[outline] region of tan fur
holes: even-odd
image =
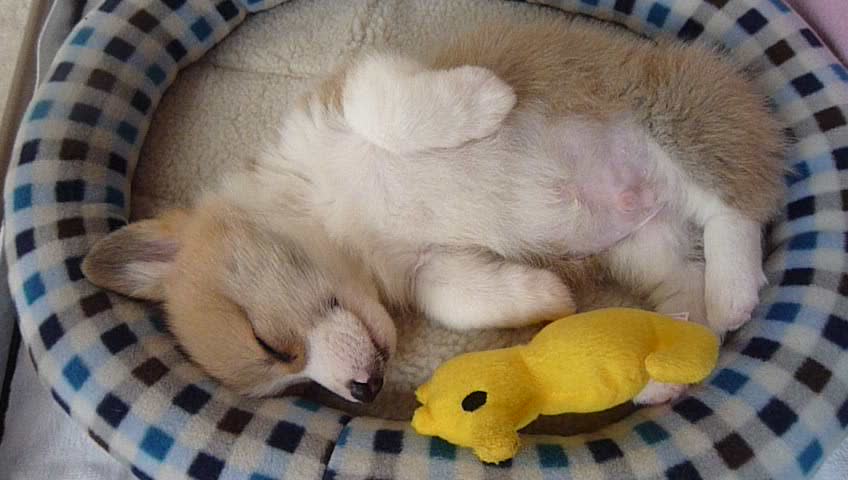
[[[564,21],[558,20],[529,25],[512,23],[489,25],[481,29],[459,35],[425,62],[437,69],[450,69],[465,65],[476,65],[490,69],[513,88],[518,98],[517,109],[532,103],[536,107],[540,105],[551,115],[579,116],[603,121],[625,112],[631,112],[662,147],[668,151],[694,183],[707,190],[720,192],[722,201],[760,222],[768,221],[775,215],[783,190],[783,156],[785,145],[781,125],[768,110],[765,100],[732,62],[708,46],[642,38],[616,27],[579,19]],[[318,86],[318,96],[325,108],[340,110],[343,84],[350,61]]]
[[[385,360],[395,349],[395,334],[388,316],[377,301],[377,291],[369,286],[364,272],[304,226],[288,234],[270,229],[261,216],[252,215],[225,195],[213,193],[202,198],[192,210],[167,213],[158,219],[141,221],[117,231],[98,242],[83,262],[83,272],[92,283],[128,295],[164,303],[170,328],[184,351],[204,370],[238,392],[249,395],[277,394],[290,384],[316,378],[339,395],[346,395],[349,381],[363,375],[382,375]],[[344,358],[334,369],[323,368],[323,362],[334,354]],[[339,307],[328,305],[329,298],[338,298]],[[314,239],[308,244],[298,234]]]
[[[302,371],[305,361],[305,352],[301,337],[304,332],[286,331],[293,326],[280,322],[257,322],[252,326],[242,306],[233,301],[242,290],[250,290],[252,285],[240,285],[235,289],[228,288],[231,277],[222,259],[232,243],[249,243],[256,232],[244,214],[221,202],[213,200],[202,204],[190,211],[172,211],[157,219],[138,222],[121,231],[124,235],[99,242],[83,262],[83,271],[93,283],[119,290],[110,274],[101,260],[112,257],[112,250],[121,249],[124,261],[139,256],[131,250],[142,247],[128,234],[141,232],[152,239],[166,237],[180,246],[167,274],[157,283],[155,291],[142,295],[148,299],[163,302],[169,319],[170,329],[188,355],[211,375],[240,392],[249,393],[256,386],[275,376],[289,376]],[[275,350],[285,352],[294,358],[290,363],[275,362],[257,343],[253,329],[259,330]],[[125,291],[135,297],[141,294]]]
[[[234,212],[224,204],[211,202],[197,207],[190,222],[185,225],[181,237],[182,249],[174,265],[175,273],[164,280],[163,287],[167,293],[165,306],[170,318],[179,318],[180,322],[172,322],[172,330],[194,360],[208,370],[210,374],[241,391],[246,391],[270,377],[296,374],[302,370],[306,362],[302,333],[289,330],[294,326],[279,322],[271,322],[267,317],[259,316],[251,325],[244,308],[233,301],[244,290],[252,289],[251,285],[237,285],[235,290],[226,288],[232,276],[221,259],[221,252],[230,249],[229,242],[237,244],[254,235],[256,227],[243,220],[241,212]],[[288,363],[277,362],[259,347],[254,335],[254,329],[265,334],[261,336],[275,351],[284,352],[294,359]],[[215,336],[198,332],[215,332]]]
[[[766,107],[765,100],[730,62],[705,45],[643,39],[614,27],[574,20],[521,25],[492,25],[469,35],[465,35],[435,56],[433,66],[446,69],[468,64],[487,67],[513,87],[518,97],[519,107],[526,102],[541,102],[552,114],[575,115],[604,119],[623,112],[633,112],[641,123],[695,183],[707,190],[720,192],[723,201],[761,223],[773,217],[783,192],[782,165],[784,145],[780,125]]]

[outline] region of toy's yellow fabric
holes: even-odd
[[[718,358],[719,338],[706,327],[647,311],[622,308],[611,308],[573,315],[553,322],[540,331],[529,344],[504,349],[466,354],[447,361],[436,370],[430,381],[417,390],[416,396],[423,405],[416,410],[411,425],[421,434],[438,436],[458,445],[471,447],[476,455],[485,462],[498,462],[514,457],[519,445],[518,431],[541,414],[581,413],[605,410],[630,400],[642,390],[650,379],[665,383],[687,384],[702,381],[713,369]]]

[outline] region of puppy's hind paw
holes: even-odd
[[[678,398],[685,392],[687,386],[680,384],[670,384],[658,382],[650,380],[643,390],[633,399],[633,403],[640,405],[657,405],[669,402]]]
[[[753,311],[759,303],[759,289],[767,283],[762,266],[762,236],[760,224],[737,213],[729,213],[715,216],[707,221],[704,228],[704,254],[706,261],[705,284],[706,311],[709,324],[717,333],[736,330],[749,320]]]
[[[765,277],[759,272],[748,277],[750,278],[741,278],[726,276],[720,280],[708,277],[706,289],[706,307],[709,326],[718,334],[738,329],[750,320],[752,313],[759,303],[759,289],[765,282]]]
[[[570,288],[554,273],[550,271],[540,269],[527,271],[524,287],[527,293],[525,297],[531,302],[527,304],[528,319],[534,322],[538,321],[553,320],[576,313],[576,305]]]

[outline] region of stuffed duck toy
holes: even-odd
[[[541,415],[602,411],[631,400],[644,388],[650,379],[663,383],[686,384],[701,382],[715,368],[720,340],[712,331],[701,325],[642,310],[622,308],[610,308],[573,315],[548,324],[526,345],[461,355],[446,362],[437,369],[431,379],[416,391],[416,397],[423,405],[417,409],[412,420],[412,427],[420,434],[440,437],[457,445],[468,447],[484,462],[495,463],[513,458],[520,445],[517,431]]]

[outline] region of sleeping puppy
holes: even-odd
[[[573,313],[577,288],[607,276],[645,295],[659,312],[683,312],[723,333],[749,320],[763,282],[760,226],[775,214],[782,189],[782,145],[779,126],[746,79],[708,48],[639,39],[611,28],[573,20],[526,25],[495,25],[445,45],[431,58],[376,53],[350,63],[301,102],[283,121],[281,141],[258,159],[255,170],[235,177],[188,212],[133,225],[100,241],[82,265],[93,283],[136,297],[164,301],[174,333],[187,352],[213,376],[247,394],[265,394],[310,377],[346,399],[369,402],[380,388],[382,370],[395,345],[394,327],[382,304],[412,305],[436,321],[458,329],[520,326]],[[636,399],[642,403],[664,402],[683,390],[678,386],[652,384]],[[542,266],[564,268],[568,282]]]
[[[702,47],[634,39],[611,29],[576,21],[494,26],[456,40],[428,60],[395,55],[370,55],[345,68],[284,120],[280,144],[259,160],[269,171],[279,172],[279,190],[288,189],[292,183],[284,172],[295,172],[309,181],[307,204],[335,240],[352,248],[376,269],[382,289],[401,301],[411,300],[433,318],[457,328],[508,327],[569,311],[568,289],[542,271],[526,267],[526,258],[554,259],[603,253],[607,267],[618,280],[646,289],[660,311],[685,311],[719,331],[733,330],[749,319],[762,284],[761,226],[775,214],[782,193],[783,147],[780,127],[751,85],[715,52]],[[539,290],[554,295],[540,299]]]
[[[98,242],[84,260],[82,270],[92,283],[132,297],[164,303],[170,329],[186,354],[211,375],[244,395],[261,396],[276,394],[295,383],[313,379],[346,400],[368,403],[380,389],[385,362],[395,349],[395,327],[381,304],[373,300],[378,295],[366,269],[331,243],[319,226],[293,209],[288,209],[284,226],[258,215],[243,198],[233,198],[234,191],[223,190],[204,196],[191,211],[176,210],[158,218],[134,223],[113,233]],[[261,195],[249,197],[261,201]]]

